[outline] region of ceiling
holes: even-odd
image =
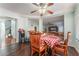
[[[0,3],[0,7],[4,8],[13,12],[24,15],[29,17],[29,19],[38,19],[39,17],[39,12],[36,12],[32,14],[29,13],[34,10],[38,10],[39,8],[31,3]],[[53,3],[55,4],[51,6],[46,9],[51,10],[55,13],[51,14],[46,13],[43,17],[43,20],[44,18],[45,22],[49,22],[48,21],[47,19],[51,19],[49,21],[51,22],[53,20],[59,20],[63,19],[63,16],[61,16],[65,14],[63,13],[75,11],[74,10],[75,3]]]
[[[0,3],[0,7],[2,7],[14,12],[21,14],[27,15],[38,16],[39,16],[39,12],[36,12],[32,14],[29,13],[34,10],[38,10],[39,8],[31,3]],[[53,14],[57,14],[61,12],[67,12],[73,10],[73,8],[75,4],[73,3],[53,3],[55,4],[47,8],[49,10],[51,10],[55,13]],[[49,14],[44,14],[47,15]]]

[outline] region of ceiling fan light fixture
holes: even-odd
[[[43,12],[44,15],[46,11],[46,10],[44,7]]]
[[[41,8],[40,10],[39,8],[39,13],[41,14],[45,14],[46,10],[45,8]]]
[[[40,15],[42,13],[42,9],[40,7],[39,11]]]
[[[47,4],[42,8],[47,8],[48,5]]]

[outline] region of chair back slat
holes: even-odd
[[[67,39],[64,40],[64,44],[67,45],[68,45],[68,42],[71,36],[71,32],[68,32],[67,35]]]
[[[30,35],[30,39],[31,45],[36,46],[38,46],[40,49],[40,39],[41,33],[35,32],[31,32]]]

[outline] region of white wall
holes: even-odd
[[[39,32],[43,32],[44,31],[43,26],[43,21],[42,17],[39,17]]]
[[[64,26],[65,38],[68,36],[66,36],[67,32],[72,32],[73,35],[73,28],[74,30],[73,25],[74,25],[73,22],[74,22],[73,19],[74,21],[73,13],[68,13],[64,14]]]
[[[37,32],[39,29],[39,23],[36,21],[30,20],[30,18],[28,22],[29,26],[28,30],[34,30],[35,25],[37,28]],[[38,19],[37,18],[37,20],[38,20]]]
[[[65,16],[64,20],[65,19],[64,23],[65,21],[64,25],[65,23],[65,33],[66,35],[67,31],[71,31],[72,33],[72,38],[70,42],[69,41],[69,45],[75,47],[78,52],[79,52],[79,5],[78,3],[75,7],[75,11],[71,13],[66,14],[63,16]]]
[[[17,28],[16,19],[12,19],[11,22],[11,35],[14,37],[12,38],[16,38],[17,34],[16,36],[17,33],[16,32]]]
[[[2,48],[6,47],[5,46],[5,23],[6,22],[2,21],[0,23],[0,39],[1,43],[0,41],[1,47]]]
[[[1,41],[2,43],[1,36],[1,25],[0,26],[0,48],[1,46]],[[0,23],[1,24],[1,22]]]
[[[75,19],[75,31],[76,43],[76,48],[78,51],[79,53],[79,4],[77,4],[75,10],[75,15],[74,13]]]
[[[61,22],[54,22],[53,24],[57,25],[58,27],[58,32],[64,32],[64,21],[59,21]]]
[[[75,20],[76,32],[76,38],[79,39],[79,4],[77,4],[75,11]]]
[[[65,40],[67,36],[67,32],[71,32],[72,34],[71,38],[68,42],[68,45],[76,48],[77,51],[79,51],[76,40],[75,31],[75,22],[74,15],[75,17],[74,12],[72,12],[64,14],[64,30]]]

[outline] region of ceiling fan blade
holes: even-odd
[[[47,4],[43,3],[38,4],[42,7],[43,7]]]
[[[36,3],[32,3],[33,5],[38,6],[40,6]]]
[[[53,11],[49,10],[46,11],[50,14],[53,14]]]
[[[35,11],[31,11],[31,14],[37,11],[39,10],[33,10]]]
[[[54,4],[55,3],[48,3],[48,6],[50,6]]]

